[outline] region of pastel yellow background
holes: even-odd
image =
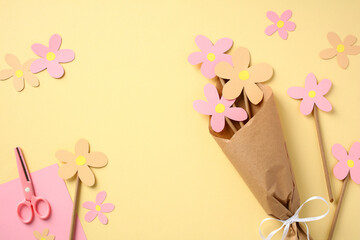
[[[258,228],[260,221],[267,216],[261,207],[208,132],[208,118],[197,114],[191,106],[194,99],[203,99],[203,86],[210,81],[202,76],[198,68],[187,63],[187,56],[198,49],[194,42],[195,35],[202,34],[215,41],[223,36],[234,39],[234,48],[244,46],[250,49],[253,64],[266,62],[273,66],[275,74],[269,84],[274,90],[288,148],[302,201],[314,195],[327,197],[313,118],[301,116],[299,109],[300,101],[290,99],[285,92],[289,86],[303,86],[306,75],[313,71],[319,79],[329,78],[334,86],[327,96],[334,108],[332,113],[319,113],[330,172],[337,161],[331,155],[331,146],[337,142],[347,147],[360,138],[360,56],[350,56],[350,67],[345,71],[338,66],[335,59],[326,61],[317,57],[320,51],[330,46],[326,38],[327,31],[334,31],[344,38],[348,33],[360,37],[359,23],[360,1],[303,1],[186,0],[180,1],[157,0],[149,1],[44,1],[0,0],[0,27],[2,31],[0,41],[0,70],[8,67],[2,57],[11,52],[23,61],[36,56],[30,48],[33,43],[47,44],[50,36],[56,32],[63,37],[62,48],[72,48],[77,56],[73,63],[64,64],[66,75],[60,80],[51,78],[46,71],[37,74],[41,84],[37,89],[27,85],[20,94],[14,90],[11,79],[0,82],[0,164],[0,184],[18,177],[13,150],[16,145],[23,148],[30,171],[35,171],[58,162],[53,153],[60,149],[72,150],[79,137],[89,140],[92,149],[105,152],[109,158],[108,167],[94,170],[98,182],[94,188],[82,187],[80,202],[94,200],[98,191],[105,190],[108,194],[106,201],[116,204],[114,212],[107,214],[110,223],[105,227],[96,219],[91,224],[84,221],[85,209],[80,206],[79,215],[88,239],[155,240],[218,240],[259,239]],[[352,181],[347,191],[334,239],[340,240],[359,239],[360,188]],[[285,42],[276,34],[270,37],[264,34],[264,29],[271,23],[266,17],[266,12],[271,9],[279,14],[290,8],[297,27]],[[330,215],[321,221],[309,223],[311,233],[314,239],[325,239],[336,207],[332,203]],[[315,215],[327,210],[321,204],[315,203],[304,210],[304,215]],[[341,182],[330,175],[336,200],[340,194]],[[280,224],[272,223],[263,228],[268,233]],[[74,194],[74,181],[66,182],[70,193]]]

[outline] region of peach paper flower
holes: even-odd
[[[340,38],[336,33],[330,32],[327,35],[328,40],[332,46],[332,48],[329,48],[324,50],[320,52],[320,57],[325,60],[330,59],[336,56],[339,66],[345,69],[347,68],[349,64],[349,60],[347,55],[356,55],[360,53],[360,46],[358,45],[353,45],[356,43],[357,39],[354,35],[348,35],[342,42]]]
[[[90,210],[86,213],[85,218],[86,221],[89,222],[93,221],[97,216],[102,224],[107,224],[108,220],[105,214],[103,213],[108,213],[113,211],[115,207],[114,204],[110,203],[103,203],[107,195],[105,191],[102,191],[97,194],[95,202],[88,201],[83,203],[83,207]]]
[[[269,80],[273,74],[273,70],[271,66],[265,63],[256,64],[249,67],[250,61],[250,54],[247,48],[240,47],[233,52],[232,58],[233,66],[227,62],[221,62],[216,65],[215,70],[216,75],[222,78],[230,80],[224,85],[223,91],[223,95],[226,99],[231,100],[236,99],[241,93],[243,89],[246,93],[249,99],[252,103],[256,105],[261,101],[263,97],[263,93],[259,87],[255,84]]]
[[[332,148],[332,153],[335,158],[339,161],[335,166],[333,170],[334,175],[337,179],[341,180],[345,179],[348,174],[350,173],[350,177],[355,183],[360,184],[360,142],[356,142],[354,143],[353,143],[348,153],[344,147],[342,145],[338,144],[334,144]]]
[[[65,163],[64,165],[60,166],[58,173],[60,177],[66,180],[72,177],[77,173],[81,181],[85,184],[89,186],[94,185],[95,181],[95,177],[90,167],[95,167],[97,168],[106,166],[108,162],[108,158],[104,153],[100,152],[90,152],[90,147],[88,141],[81,139],[75,144],[75,154],[65,150],[60,150],[56,152],[56,157],[61,161]]]
[[[49,233],[49,229],[44,229],[42,233],[38,232],[39,231],[34,231],[33,233],[37,240],[54,240],[55,238],[55,236],[53,235],[48,235]]]
[[[273,35],[277,30],[280,37],[285,40],[288,38],[288,31],[294,31],[296,27],[295,23],[288,20],[290,19],[292,15],[292,11],[291,10],[287,10],[282,13],[280,17],[274,12],[272,11],[268,11],[267,14],[268,19],[274,23],[266,28],[265,30],[265,34],[269,36]]]
[[[5,80],[11,78],[9,77],[13,77],[13,83],[16,90],[20,92],[24,89],[24,78],[31,86],[35,87],[39,86],[39,82],[35,75],[31,72],[30,71],[30,66],[34,60],[34,59],[29,60],[22,65],[17,57],[11,54],[8,54],[5,56],[5,60],[7,63],[11,68],[12,69],[7,69],[0,71],[0,80]]]

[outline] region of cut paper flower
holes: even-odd
[[[303,99],[300,105],[300,109],[301,113],[305,115],[309,115],[313,110],[315,104],[320,109],[326,112],[332,111],[332,105],[324,96],[330,89],[332,84],[330,80],[324,79],[318,83],[314,73],[309,73],[305,80],[305,88],[299,87],[292,87],[287,90],[289,96],[295,99]]]
[[[336,33],[330,32],[327,35],[328,40],[332,47],[324,50],[320,52],[320,57],[325,60],[330,59],[336,56],[339,66],[345,69],[347,68],[349,64],[349,60],[347,55],[356,55],[360,53],[360,46],[358,45],[353,45],[356,43],[357,39],[354,35],[348,35],[342,42],[340,38]]]
[[[351,178],[355,183],[360,184],[360,142],[357,142],[353,143],[348,153],[344,147],[342,145],[338,144],[334,144],[332,148],[332,153],[335,158],[339,161],[335,166],[333,170],[334,175],[337,179],[342,180],[346,178],[349,173]]]
[[[38,43],[33,44],[31,48],[34,52],[36,54],[42,58],[36,60],[31,64],[30,69],[32,73],[37,73],[46,69],[50,75],[54,78],[61,78],[64,74],[64,69],[60,63],[65,63],[73,61],[75,57],[73,50],[67,49],[59,49],[61,45],[62,39],[58,34],[54,34],[49,41],[49,47],[43,45]]]
[[[49,233],[49,229],[44,229],[42,233],[38,232],[39,231],[34,231],[33,233],[36,239],[41,240],[54,240],[55,238],[55,236],[53,235],[48,235]]]
[[[0,80],[5,80],[11,78],[9,77],[13,77],[13,83],[16,90],[20,92],[24,89],[24,78],[31,86],[35,87],[39,86],[39,82],[35,75],[31,72],[30,71],[30,66],[34,60],[34,59],[29,60],[27,61],[23,64],[20,63],[19,59],[15,56],[11,54],[7,54],[5,57],[5,60],[7,63],[11,68],[12,69],[7,69],[0,71]]]
[[[114,204],[110,203],[103,203],[107,195],[105,191],[102,191],[97,194],[95,202],[88,201],[83,203],[83,207],[90,210],[90,211],[86,213],[85,218],[86,221],[89,222],[93,221],[97,216],[102,224],[107,224],[108,220],[104,213],[108,213],[113,211],[115,207]]]
[[[239,107],[230,107],[234,104],[235,100],[227,100],[223,97],[219,98],[219,95],[215,86],[211,84],[207,84],[204,88],[204,92],[207,102],[202,100],[198,100],[194,101],[193,106],[196,111],[202,114],[209,115],[211,116],[211,125],[212,129],[216,132],[220,132],[224,129],[225,125],[225,117],[237,121],[243,121],[247,119],[247,114],[245,110]]]
[[[90,186],[94,185],[95,181],[95,177],[90,167],[94,167],[98,168],[106,166],[108,162],[108,158],[104,153],[100,152],[90,152],[90,147],[88,141],[81,138],[75,145],[75,154],[65,150],[60,150],[56,152],[56,156],[60,161],[66,163],[59,167],[58,175],[65,180],[73,177],[77,172],[80,179],[85,185]]]
[[[232,58],[233,66],[227,62],[221,62],[215,66],[215,74],[222,78],[230,80],[224,85],[223,92],[223,97],[229,100],[237,98],[241,93],[243,89],[244,89],[249,99],[252,103],[256,105],[261,101],[263,97],[263,93],[259,87],[255,84],[269,80],[273,74],[273,70],[271,66],[265,63],[256,64],[249,67],[250,61],[250,54],[247,48],[240,47],[233,52]]]
[[[201,72],[205,77],[210,79],[215,77],[214,66],[215,68],[216,64],[223,61],[231,64],[232,62],[231,56],[223,53],[228,51],[232,47],[233,43],[232,39],[226,38],[219,39],[213,46],[212,42],[206,37],[199,34],[195,39],[197,45],[201,51],[199,52],[195,52],[189,55],[188,60],[190,64],[195,65],[202,63],[201,68]]]
[[[274,23],[266,28],[265,30],[265,34],[269,36],[273,35],[277,30],[279,35],[282,39],[286,40],[288,37],[288,31],[294,31],[296,27],[295,23],[288,20],[290,19],[292,15],[292,11],[291,10],[287,10],[282,13],[280,17],[274,12],[272,11],[268,11],[267,14],[268,19]]]

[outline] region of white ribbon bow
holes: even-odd
[[[283,234],[282,236],[282,240],[284,240],[288,233],[290,227],[292,223],[296,223],[296,222],[305,224],[307,231],[307,239],[309,240],[309,229],[307,224],[305,223],[308,222],[315,221],[319,220],[323,218],[329,213],[330,209],[328,202],[323,198],[319,196],[314,196],[305,201],[298,209],[293,216],[286,220],[281,220],[273,218],[267,218],[262,221],[259,228],[259,232],[262,239],[263,240],[270,240],[276,233],[280,231],[284,228]],[[309,202],[317,199],[322,201],[326,203],[328,207],[328,211],[324,214],[319,216],[314,217],[302,218],[299,217],[299,214],[304,205]],[[269,221],[270,220],[274,220],[282,223],[281,227],[273,231],[265,238],[262,233],[261,228],[262,224],[267,221]]]

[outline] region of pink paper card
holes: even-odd
[[[36,239],[33,233],[34,231],[43,232],[44,229],[49,229],[49,235],[54,235],[56,239],[68,239],[69,235],[72,210],[73,203],[63,180],[58,175],[58,165],[55,164],[32,173],[31,176],[36,196],[42,197],[48,200],[51,206],[51,211],[50,216],[47,220],[42,220],[35,215],[32,223],[26,224],[22,223],[18,218],[16,211],[17,211],[17,205],[24,200],[24,197],[19,179],[16,179],[0,185],[0,239]],[[80,222],[77,218],[75,240],[87,240]]]

